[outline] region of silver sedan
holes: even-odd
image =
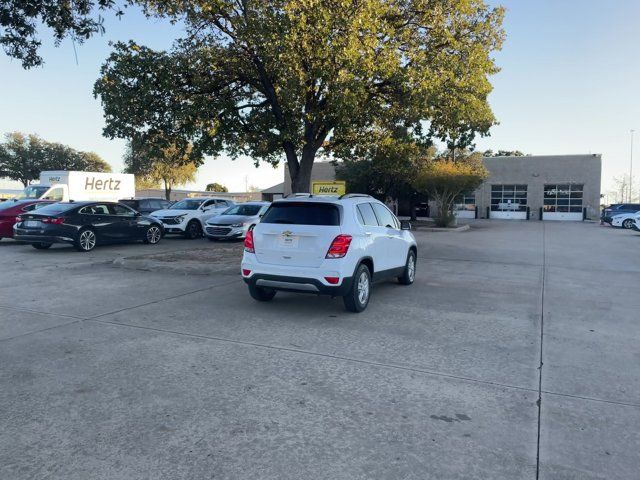
[[[204,232],[208,239],[212,241],[223,239],[227,239],[244,238],[249,228],[259,222],[260,217],[264,214],[270,205],[270,202],[246,202],[229,208],[219,215],[211,218],[206,222]]]

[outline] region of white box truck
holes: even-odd
[[[31,185],[25,188],[18,198],[38,198],[59,201],[117,201],[122,199],[135,197],[135,176],[130,174],[72,171],[43,171],[40,175],[40,183]]]

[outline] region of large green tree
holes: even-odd
[[[186,35],[170,52],[156,51],[133,42],[116,44],[96,83],[94,93],[101,98],[105,110],[106,136],[126,138],[158,134],[181,139],[180,150],[191,141],[198,152],[216,155],[225,150],[230,156],[248,155],[256,160],[276,164],[284,157],[290,173],[293,191],[308,191],[312,166],[318,155],[329,154],[346,159],[354,149],[371,144],[377,137],[370,133],[381,124],[401,126],[425,143],[435,138],[461,145],[477,134],[486,134],[495,120],[486,100],[492,88],[487,77],[498,71],[490,54],[502,45],[502,8],[490,8],[481,0],[287,0],[263,1],[201,0],[147,0],[141,2],[147,13],[185,22]]]
[[[213,182],[206,185],[205,191],[216,192],[228,192],[228,188],[225,186],[217,182]]]
[[[42,43],[38,34],[38,29],[49,28],[52,32],[57,45],[65,38],[70,37],[77,42],[82,42],[94,34],[103,31],[103,20],[98,12],[110,9],[115,9],[118,15],[122,13],[115,0],[3,0],[0,4],[0,44],[8,55],[20,60],[24,68],[29,68],[40,65],[43,61],[38,52]],[[118,3],[127,4],[132,2],[127,0]]]
[[[125,172],[135,174],[138,188],[156,188],[161,185],[165,191],[165,198],[170,201],[173,188],[195,180],[197,169],[201,158],[188,144],[185,149],[171,143],[170,139],[154,137],[153,141],[139,137],[129,142],[124,158]]]
[[[102,172],[111,172],[111,166],[95,153],[78,151],[68,146],[58,143],[48,142],[36,135],[29,135],[19,132],[14,132],[5,134],[5,141],[0,144],[0,176],[23,183],[25,187],[35,180],[39,178],[41,171],[50,170],[72,170]]]

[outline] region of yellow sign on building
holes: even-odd
[[[346,181],[312,181],[312,195],[336,195],[338,196],[346,194]]]

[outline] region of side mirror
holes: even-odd
[[[400,226],[401,230],[412,230],[412,226],[409,220],[401,220],[400,222]]]
[[[142,216],[142,213],[137,211],[135,213],[136,218],[137,217]]]

